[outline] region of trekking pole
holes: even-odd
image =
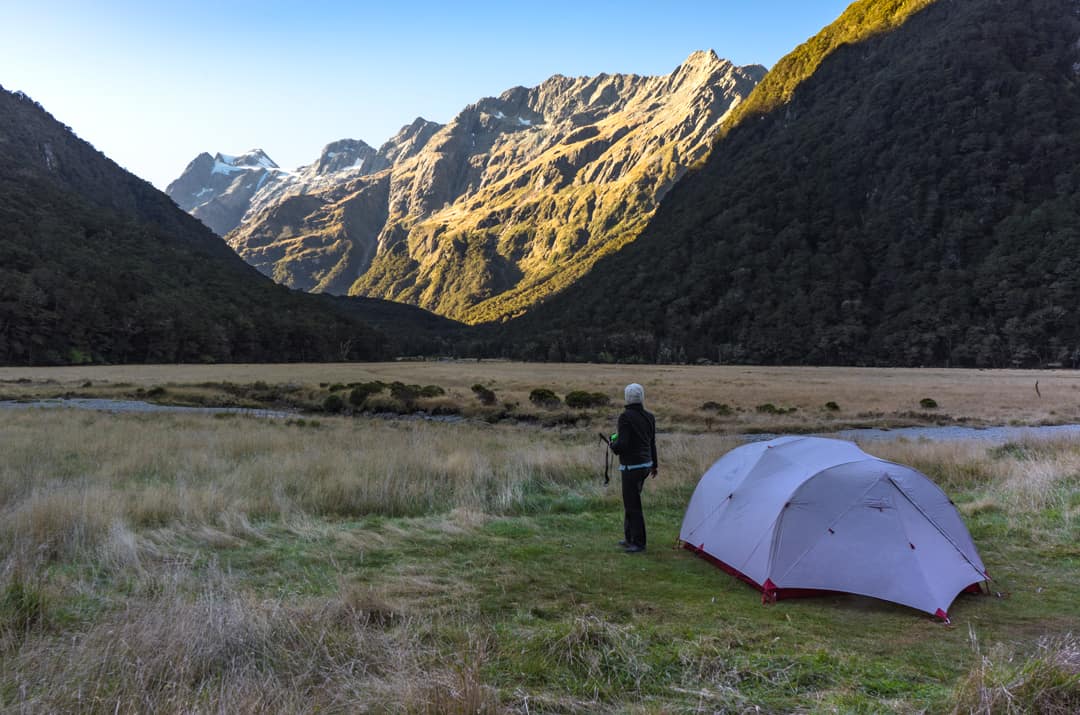
[[[607,485],[610,481],[609,473],[610,469],[611,455],[609,438],[599,432],[599,439],[604,445],[604,453],[605,457],[604,464],[604,484]]]

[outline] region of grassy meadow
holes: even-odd
[[[72,410],[0,409],[0,712],[413,712],[417,713],[978,712],[1076,712],[1080,706],[1080,448],[1078,440],[940,443],[901,441],[864,445],[873,454],[917,467],[941,485],[959,506],[1000,595],[959,596],[948,627],[912,609],[848,595],[762,604],[758,593],[683,550],[672,549],[687,500],[701,473],[747,432],[822,429],[853,424],[1061,422],[1077,420],[1079,378],[1067,373],[525,365],[484,362],[362,365],[0,369],[0,396],[10,399],[80,394],[196,403],[310,405],[314,410],[292,418],[191,414],[113,414]],[[638,556],[618,551],[622,517],[618,488],[601,483],[603,453],[593,434],[614,422],[623,383],[641,381],[661,423],[661,475],[645,487],[649,550]],[[318,410],[328,395],[375,382],[441,386],[443,395],[417,399],[410,407],[456,409],[461,421],[443,422],[379,417],[393,396],[337,414]],[[535,388],[606,393],[612,404],[584,409],[533,405],[528,396]],[[471,385],[480,383],[497,394],[496,405],[480,405]]]

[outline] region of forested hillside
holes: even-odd
[[[1080,88],[1080,6],[1072,0],[866,0],[854,4],[831,27],[780,62],[757,88],[703,165],[672,190],[639,240],[602,262],[578,285],[492,338],[490,347],[528,358],[687,360],[813,364],[1021,366],[1077,365],[1080,356]]]
[[[272,283],[242,261],[211,231],[176,207],[163,193],[123,170],[77,137],[29,98],[0,89],[0,364],[21,365],[101,362],[285,361],[374,359],[410,347],[404,329],[414,323],[436,331],[449,323],[404,306],[388,321],[386,304],[370,301],[375,320],[395,326],[395,342],[360,318],[368,301],[333,302],[328,298],[304,295]]]

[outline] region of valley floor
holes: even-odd
[[[66,395],[71,396],[145,398],[148,391],[157,402],[263,406],[288,406],[288,400],[263,399],[250,393],[246,404],[233,389],[223,396],[221,386],[262,385],[313,389],[296,406],[318,408],[330,388],[377,381],[440,386],[453,404],[467,412],[478,405],[472,387],[479,384],[492,390],[499,405],[522,417],[551,415],[529,403],[530,392],[545,387],[563,398],[573,390],[604,394],[615,407],[595,415],[601,418],[616,414],[624,385],[633,381],[645,385],[648,407],[657,413],[661,429],[726,432],[830,430],[853,426],[892,426],[910,424],[1024,425],[1080,423],[1080,371],[877,368],[633,365],[448,360],[326,364],[77,366],[54,368],[0,367],[0,399]]]
[[[706,467],[740,441],[732,433],[890,419],[935,411],[918,403],[932,397],[953,421],[1075,420],[1076,378],[1072,374],[515,365],[503,363],[396,363],[383,365],[94,368],[0,372],[0,390],[6,397],[163,389],[156,397],[250,395],[222,385],[301,383],[314,406],[338,383],[400,382],[443,386],[443,401],[477,413],[455,424],[322,414],[282,419],[200,414],[133,414],[32,410],[0,412],[0,712],[174,712],[938,712],[1075,711],[1080,699],[1080,440],[940,443],[900,441],[864,445],[868,452],[924,470],[956,501],[1001,596],[959,596],[948,627],[912,609],[848,595],[762,604],[758,592],[673,545],[689,495]],[[593,435],[614,418],[623,383],[640,381],[661,418],[662,475],[645,487],[649,551],[631,556],[616,549],[623,517],[617,488],[601,484],[603,454]],[[527,400],[537,388],[607,392],[611,406],[548,412]],[[517,406],[488,421],[469,388],[480,381]],[[697,409],[709,399],[730,406],[730,415]],[[573,417],[541,428],[548,413]]]

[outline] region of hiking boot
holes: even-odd
[[[643,552],[646,550],[644,546],[642,546],[635,544],[630,544],[625,547],[625,553],[636,553]]]

